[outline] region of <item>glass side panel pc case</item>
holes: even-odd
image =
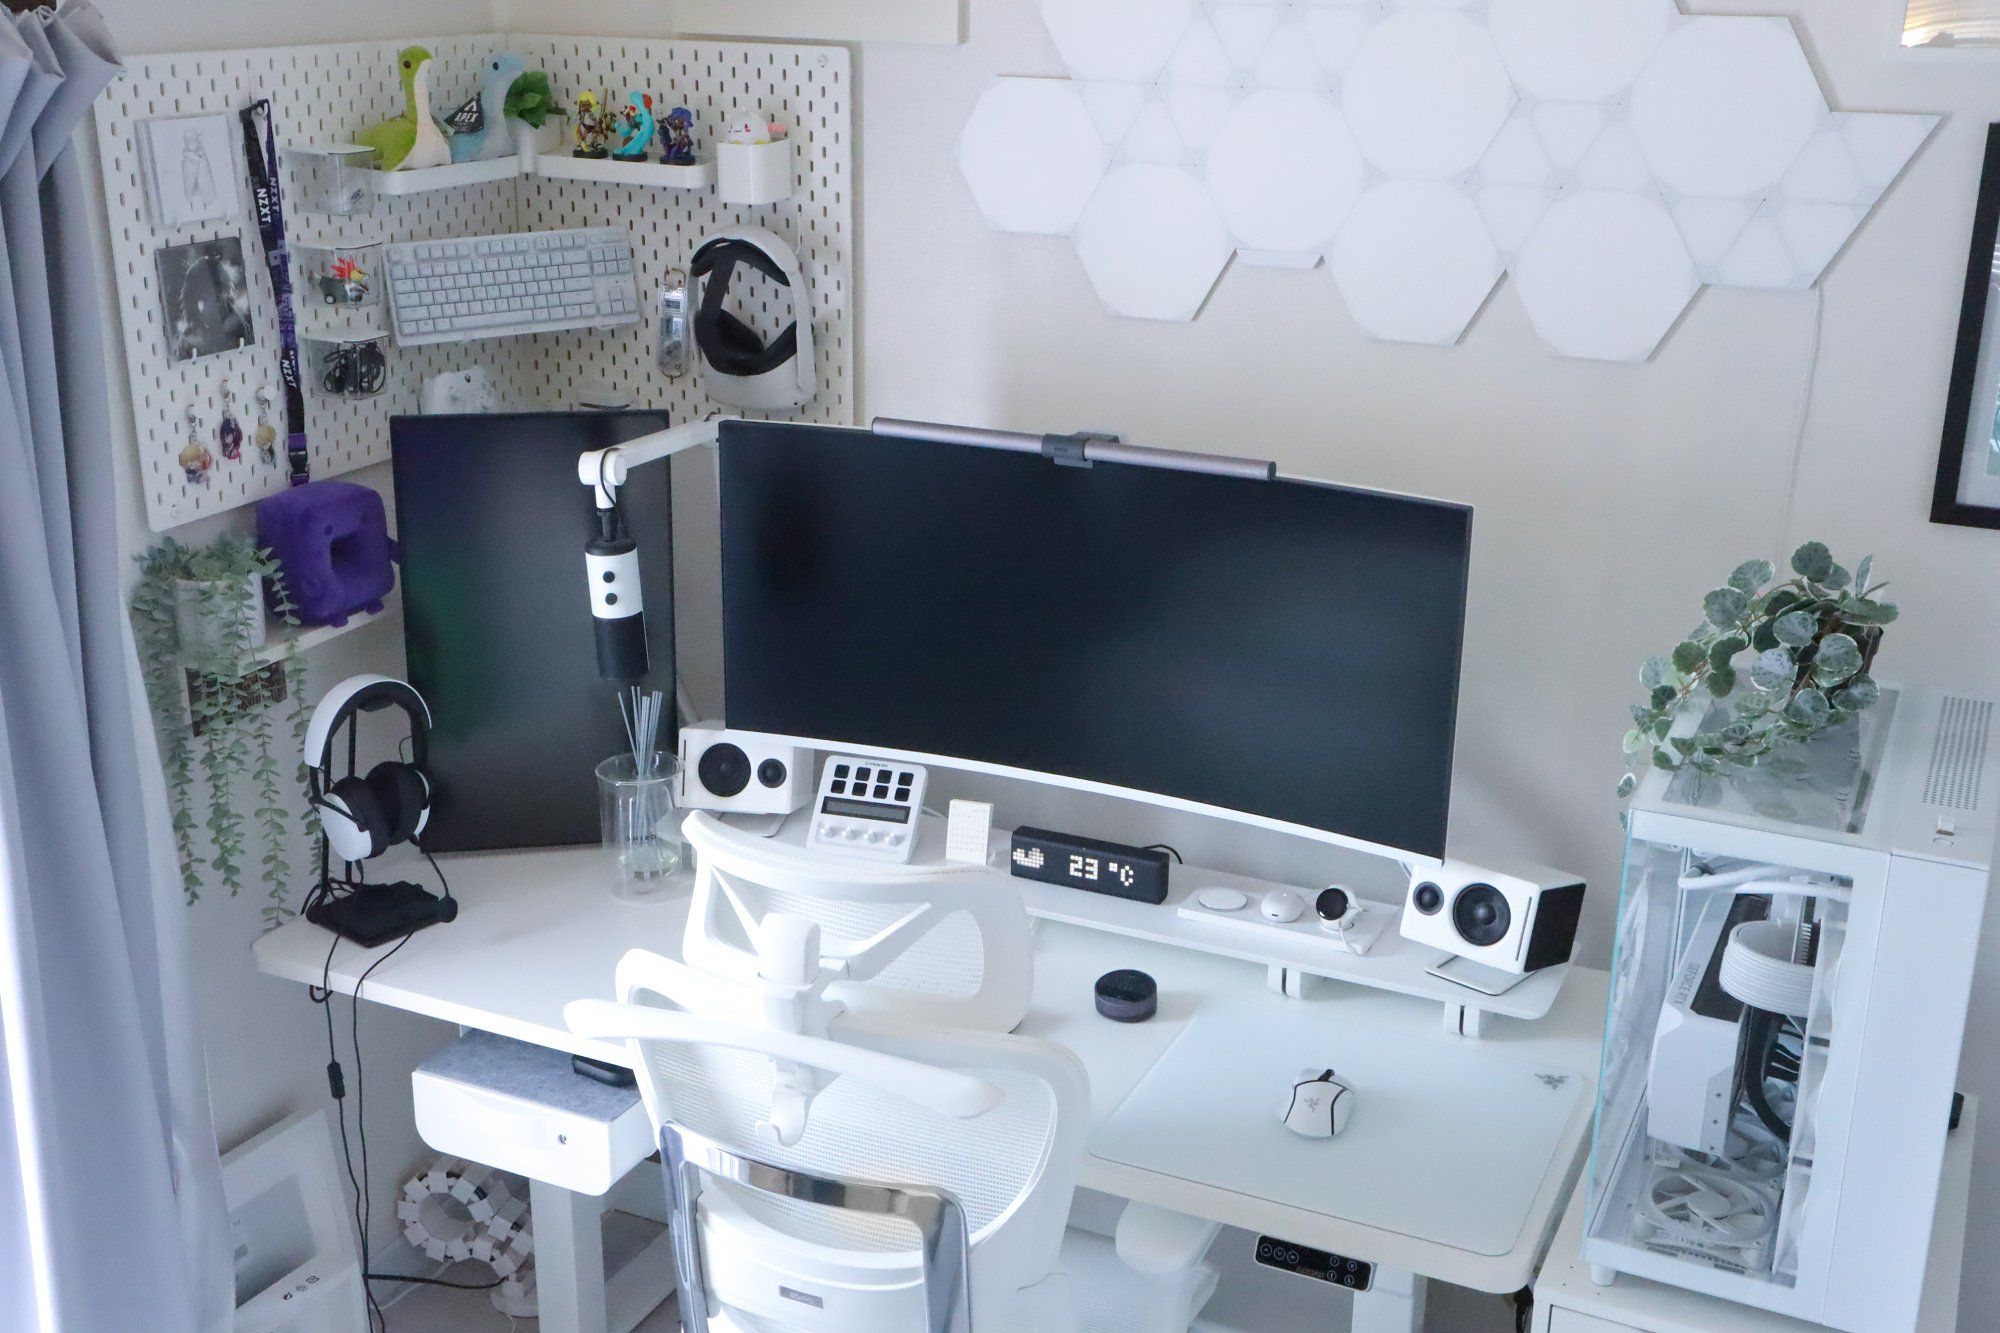
[[[1632,800],[1590,1175],[1585,1257],[1600,1282],[1628,1272],[1855,1333],[1898,1333],[1915,1323],[1985,903],[2000,787],[1993,703],[1907,687],[1763,768],[1726,778],[1653,771]]]

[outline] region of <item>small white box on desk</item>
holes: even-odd
[[[753,206],[775,203],[789,198],[793,191],[793,162],[791,140],[787,138],[754,144],[723,142],[717,145],[716,174],[718,197],[725,203]]]
[[[568,1054],[478,1031],[461,1037],[424,1062],[412,1075],[415,1124],[423,1141],[435,1150],[587,1195],[600,1196],[654,1149],[651,1123],[635,1088],[615,1088],[573,1072]]]

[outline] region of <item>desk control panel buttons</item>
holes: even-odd
[[[917,765],[834,754],[826,760],[822,769],[809,839],[811,846],[835,850],[846,856],[907,864],[915,848],[917,827],[927,782],[927,770]]]
[[[1256,1242],[1255,1256],[1257,1264],[1282,1270],[1356,1291],[1370,1291],[1374,1272],[1374,1264],[1268,1236],[1259,1236]]]

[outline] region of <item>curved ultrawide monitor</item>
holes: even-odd
[[[1424,856],[1444,854],[1472,512],[1463,506],[1294,480],[1255,481],[1120,464],[1069,467],[1040,456],[817,427],[732,422],[722,430],[720,457],[726,718],[731,728],[955,760],[1168,798]]]

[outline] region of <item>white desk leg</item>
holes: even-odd
[[[1353,1298],[1352,1333],[1422,1333],[1425,1313],[1426,1279],[1410,1272],[1382,1267],[1377,1265],[1370,1290],[1356,1293]]]
[[[542,1333],[607,1333],[608,1327],[602,1228],[602,1200],[536,1180],[530,1182],[538,1308]]]

